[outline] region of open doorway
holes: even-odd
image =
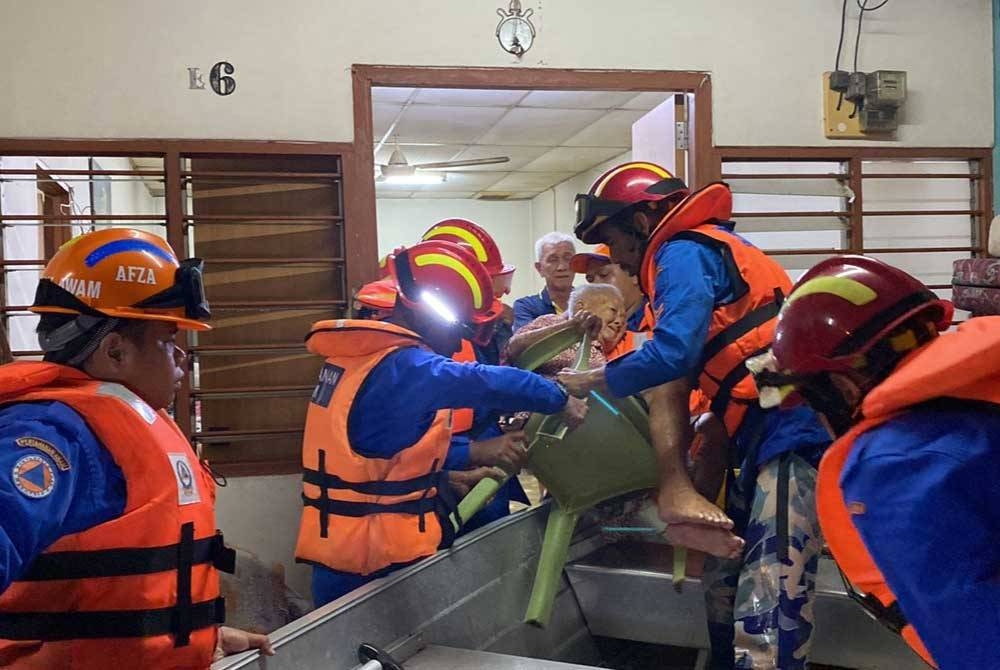
[[[474,219],[496,237],[506,260],[516,265],[512,298],[540,289],[540,280],[533,268],[533,240],[549,231],[572,232],[574,196],[610,166],[631,159],[658,162],[696,186],[718,177],[711,145],[711,82],[708,74],[691,72],[592,71],[504,68],[421,68],[359,65],[354,67],[355,141],[352,188],[347,191],[357,213],[349,228],[350,236],[377,240],[368,276],[376,275],[375,258],[402,243],[412,244],[435,221],[451,216]]]
[[[466,218],[484,227],[497,240],[506,261],[521,269],[514,276],[512,298],[541,291],[540,278],[534,270],[534,241],[549,231],[572,232],[575,196],[611,167],[632,160],[652,161],[685,180],[690,172],[687,124],[692,94],[670,91],[564,91],[468,88],[374,87],[372,91],[377,223],[380,256],[401,245],[412,244],[433,223],[448,218]]]

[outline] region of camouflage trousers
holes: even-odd
[[[756,478],[745,476],[728,484],[726,511],[738,526],[736,532],[747,541],[743,557],[735,560],[708,558],[703,579],[712,651],[711,669],[716,670],[805,669],[812,636],[816,572],[823,543],[815,509],[816,469],[798,455],[788,453],[765,463],[758,469]]]

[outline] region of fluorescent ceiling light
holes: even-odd
[[[384,176],[380,178],[379,183],[410,185],[429,185],[442,183],[446,181],[446,173],[438,173],[425,172],[408,175]]]

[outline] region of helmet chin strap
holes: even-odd
[[[855,422],[859,407],[850,405],[842,392],[836,386],[828,373],[821,373],[809,381],[799,385],[798,391],[813,409],[824,415],[837,438],[847,433]]]
[[[45,359],[72,367],[78,367],[94,353],[102,340],[120,323],[120,319],[108,317],[99,317],[87,315],[81,315],[50,332],[38,335],[40,347],[45,353]],[[86,343],[75,352],[67,350],[68,346],[86,335]]]

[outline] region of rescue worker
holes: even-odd
[[[683,182],[653,163],[633,162],[613,168],[599,178],[587,194],[577,195],[577,237],[587,244],[606,243],[614,260],[626,271],[637,276],[657,318],[653,336],[640,349],[597,370],[579,373],[566,371],[558,376],[570,392],[580,397],[595,388],[623,398],[649,388],[650,429],[661,467],[658,501],[660,517],[669,524],[689,524],[719,545],[718,557],[743,544],[728,532],[732,528],[745,539],[744,560],[709,562],[709,630],[712,643],[712,668],[735,667],[734,619],[757,656],[753,667],[804,668],[812,629],[811,608],[820,542],[814,511],[812,485],[816,464],[831,438],[807,408],[785,412],[761,410],[745,360],[770,348],[778,306],[791,285],[781,266],[733,232],[731,191],[719,182],[691,194]],[[722,420],[732,441],[733,464],[740,467],[741,479],[729,478],[726,515],[694,489],[684,464],[691,438],[689,404],[692,381],[711,399],[711,412]],[[720,532],[729,540],[718,543]],[[739,602],[732,602],[738,586]]]
[[[225,619],[217,569],[232,572],[234,557],[215,527],[213,477],[166,411],[185,373],[185,352],[174,342],[178,330],[206,330],[209,310],[202,288],[200,259],[178,261],[172,249],[159,237],[139,230],[109,229],[80,235],[63,245],[44,269],[31,311],[42,315],[37,330],[44,361],[0,365],[0,629],[0,666],[16,668],[207,668],[215,656],[256,647],[273,654],[266,637],[217,626]]]
[[[578,274],[584,274],[588,283],[606,283],[615,286],[623,294],[628,318],[626,335],[611,360],[639,348],[651,336],[655,326],[655,319],[648,301],[639,286],[637,277],[626,272],[612,260],[608,245],[600,244],[594,251],[577,253],[572,259],[571,268]],[[720,420],[711,413],[709,400],[699,389],[693,389],[689,403],[691,423],[696,435],[690,450],[690,466],[692,482],[699,493],[711,500],[718,499],[723,485],[728,457],[728,436]],[[726,555],[740,548],[731,545],[728,538],[717,536],[707,538],[710,544],[702,544],[705,540],[702,529],[674,523],[669,534],[677,543],[711,553],[720,548]]]
[[[313,594],[317,607],[366,583],[451,545],[454,535],[450,516],[455,510],[453,487],[463,494],[484,476],[503,477],[503,472],[491,467],[462,471],[443,471],[451,437],[451,409],[471,406],[506,411],[530,410],[551,414],[565,410],[569,424],[578,426],[587,410],[584,402],[570,398],[558,384],[517,369],[456,362],[450,359],[464,337],[481,341],[495,315],[491,278],[480,262],[462,246],[434,240],[398,250],[389,260],[399,296],[391,316],[384,322],[343,320],[318,322],[307,336],[307,349],[326,358],[308,410],[303,451],[303,510],[296,552],[297,561],[313,564]]]
[[[535,242],[535,268],[546,284],[538,294],[525,296],[514,302],[514,324],[513,328],[515,332],[522,326],[540,316],[547,314],[561,314],[567,310],[569,295],[573,287],[574,274],[570,267],[570,263],[576,251],[574,238],[566,233],[556,232],[549,232]]]
[[[493,292],[499,317],[494,321],[494,332],[485,344],[478,344],[463,338],[461,349],[452,358],[457,361],[496,365],[501,364],[501,356],[513,334],[511,308],[500,302],[500,298],[510,293],[515,267],[504,262],[498,246],[493,238],[484,228],[469,220],[460,218],[449,218],[437,222],[424,233],[421,241],[438,240],[465,245],[485,267],[492,279]],[[527,441],[523,431],[517,430],[505,433],[499,428],[499,414],[490,412],[476,416],[473,408],[454,409],[452,421],[452,441],[445,467],[450,470],[482,466],[500,466],[512,473],[520,472],[527,455]],[[471,519],[467,520],[459,534],[464,534],[509,515],[511,501],[529,505],[530,501],[518,478],[512,475],[487,505]]]
[[[973,317],[948,334],[954,308],[910,275],[870,257],[842,256],[823,261],[800,278],[781,311],[771,355],[755,366],[762,404],[790,403],[802,398],[825,417],[839,438],[823,458],[819,471],[817,502],[824,536],[856,600],[902,637],[925,661],[943,669],[996,668],[1000,639],[1000,542],[1000,502],[996,493],[1000,474],[1000,317]]]
[[[444,465],[444,470],[463,470],[484,466],[499,466],[512,473],[519,471],[522,467],[527,454],[525,437],[523,431],[514,431],[508,434],[502,433],[498,427],[493,431],[482,427],[482,421],[475,421],[473,408],[454,409],[452,416],[452,439]],[[382,321],[390,317],[396,304],[398,293],[393,279],[389,277],[372,282],[362,287],[357,293],[354,300],[354,312],[358,318]],[[486,506],[470,519],[466,520],[459,532],[464,534],[510,514],[510,500],[529,504],[528,498],[516,477],[511,477]],[[451,358],[458,362],[475,362],[476,353],[470,340],[462,339],[462,348]],[[481,427],[474,433],[472,428],[477,425]],[[497,416],[491,412],[487,416]],[[470,433],[477,435],[475,440]]]
[[[397,293],[394,282],[389,276],[363,285],[356,293],[352,305],[352,317],[363,320],[383,321],[391,315],[397,299]]]

